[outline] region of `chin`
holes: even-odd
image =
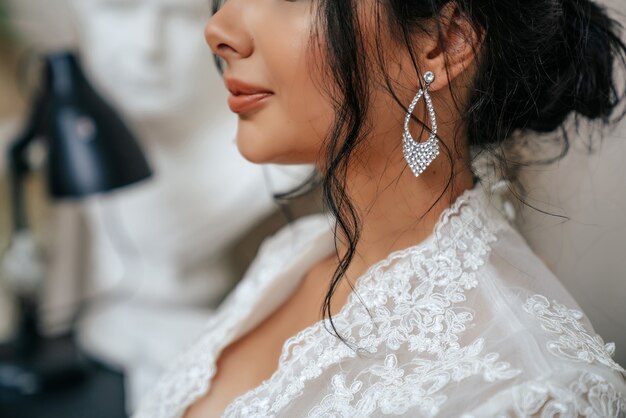
[[[237,147],[241,155],[248,161],[252,163],[259,164],[276,163],[284,157],[284,153],[281,153],[280,150],[276,150],[275,145],[266,143],[263,139],[258,137],[254,138],[246,137],[239,134],[237,136]]]
[[[275,140],[269,140],[269,135],[264,137],[257,133],[253,136],[245,135],[238,129],[237,138],[237,147],[240,153],[247,161],[257,164],[282,164],[286,165],[295,164],[309,164],[313,162],[312,158],[307,158],[306,153],[286,147],[280,146],[280,142]]]

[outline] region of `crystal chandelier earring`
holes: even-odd
[[[439,149],[437,135],[437,124],[434,110],[428,89],[435,78],[434,74],[430,70],[424,74],[425,89],[420,89],[408,108],[408,111],[405,120],[403,138],[403,150],[404,156],[411,170],[416,177],[420,175],[432,162],[439,154]],[[409,129],[412,114],[418,101],[422,96],[424,97],[429,115],[431,120],[431,132],[428,140],[422,143],[418,143],[411,135]]]

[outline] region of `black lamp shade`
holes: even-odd
[[[109,191],[135,183],[151,176],[150,167],[134,136],[123,121],[113,109],[94,89],[87,80],[76,58],[70,53],[50,54],[46,60],[46,91],[43,103],[44,108],[41,132],[48,141],[48,181],[51,195],[58,198],[79,197]]]

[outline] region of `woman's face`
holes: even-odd
[[[312,1],[262,0],[228,0],[209,21],[205,29],[205,38],[213,52],[224,60],[224,81],[231,94],[227,102],[232,110],[239,115],[237,138],[238,147],[244,158],[257,163],[316,163],[324,140],[334,119],[334,111],[328,98],[319,89],[319,80],[316,67],[324,67],[318,54],[314,53],[310,43],[315,14]]]
[[[324,34],[316,26],[316,0],[228,0],[209,21],[205,29],[205,38],[214,53],[225,61],[224,80],[231,94],[228,100],[232,110],[239,114],[237,138],[238,148],[244,157],[255,163],[314,164],[323,170],[326,149],[324,143],[335,121],[336,112],[327,91],[332,90],[334,81],[326,63]],[[369,100],[367,105],[368,133],[367,144],[360,151],[358,160],[363,162],[366,168],[402,161],[401,143],[404,112],[395,101],[374,73],[375,65],[368,70]],[[371,44],[374,38],[389,60],[383,71],[394,85],[395,93],[407,106],[418,88],[410,54],[403,52],[391,39],[389,34],[385,37],[377,17],[375,0],[360,0],[358,13],[364,44]]]

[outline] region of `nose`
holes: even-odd
[[[207,44],[216,55],[226,61],[227,65],[231,65],[233,60],[245,58],[251,55],[253,51],[253,39],[245,23],[246,11],[241,0],[230,0],[225,2],[219,10],[210,18],[205,27],[204,34]]]
[[[137,26],[136,35],[134,39],[137,48],[142,51],[145,56],[154,60],[161,57],[164,43],[161,37],[161,30],[163,25],[161,10],[149,9],[151,10],[145,10],[141,17],[137,16]]]

